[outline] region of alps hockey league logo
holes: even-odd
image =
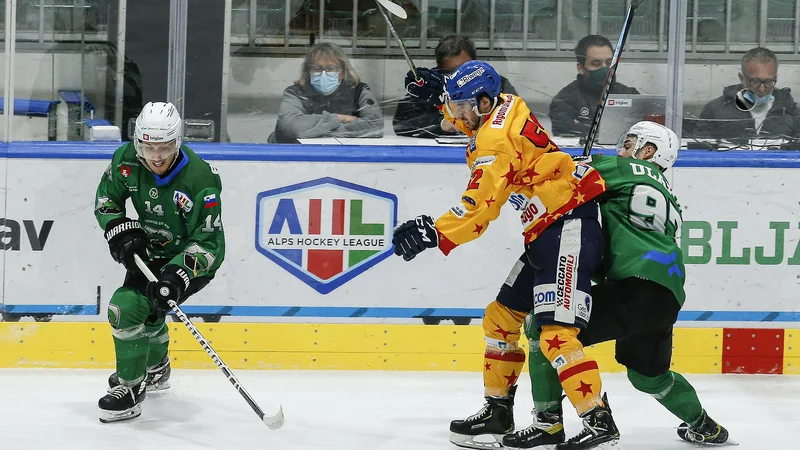
[[[256,203],[256,249],[265,256],[321,294],[327,294],[369,269],[392,254],[392,231],[396,224],[398,200],[394,194],[333,178],[326,177],[258,193]]]

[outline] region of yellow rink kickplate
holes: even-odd
[[[415,370],[478,371],[482,369],[484,346],[483,328],[479,326],[432,325],[335,324],[240,323],[199,323],[195,325],[232,369],[347,370]],[[0,368],[114,368],[113,344],[109,324],[102,322],[0,322]],[[674,333],[673,370],[689,373],[720,373],[722,330],[717,328],[677,328]],[[217,367],[180,322],[168,322],[170,335],[170,349],[174,368],[212,369]],[[595,357],[603,372],[619,372],[625,369],[614,360],[614,342],[589,347],[586,352]],[[786,330],[786,373],[800,373],[797,332]],[[520,345],[527,349],[524,336]]]

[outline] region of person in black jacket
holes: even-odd
[[[800,138],[800,111],[791,94],[789,88],[776,88],[778,63],[776,55],[768,49],[759,47],[747,51],[742,58],[739,76],[740,84],[727,86],[723,90],[723,95],[705,105],[694,130],[687,130],[687,134],[694,137],[734,140],[757,138],[782,138],[793,139]],[[756,105],[749,111],[744,111],[735,106],[735,99],[738,92],[746,88],[751,92],[743,94],[752,96],[751,101]]]
[[[599,35],[589,35],[580,40],[575,49],[578,73],[576,79],[561,90],[552,100],[549,109],[549,115],[552,123],[551,128],[552,134],[556,136],[586,136],[594,116],[595,112],[613,55],[613,47],[608,39]],[[611,94],[640,94],[635,88],[626,86],[616,81],[611,90]]]
[[[468,37],[456,35],[449,35],[442,38],[435,49],[435,54],[437,66],[433,69],[423,68],[417,68],[425,82],[423,86],[417,86],[414,82],[413,74],[409,71],[406,76],[406,89],[408,93],[399,103],[393,119],[393,127],[397,135],[411,137],[432,138],[457,135],[459,131],[451,127],[446,132],[442,127],[441,123],[443,116],[439,108],[442,104],[440,97],[443,93],[443,77],[449,74],[464,63],[478,58],[473,42]],[[507,78],[501,76],[501,92],[517,95],[516,91]]]
[[[281,101],[275,133],[269,137],[269,142],[288,143],[298,143],[298,139],[328,137],[383,137],[383,117],[381,109],[367,84],[363,83],[340,47],[331,43],[319,43],[312,47],[304,60],[299,79],[292,85],[286,88]]]

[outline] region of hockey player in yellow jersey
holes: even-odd
[[[597,171],[586,165],[575,162],[555,145],[521,97],[499,92],[500,77],[488,63],[476,60],[465,63],[445,79],[445,119],[470,137],[465,156],[472,175],[460,201],[435,221],[430,216],[421,215],[398,226],[394,232],[395,254],[409,261],[425,249],[437,247],[446,255],[457,247],[481,236],[505,203],[510,203],[520,214],[524,252],[512,269],[497,297],[486,309],[483,320],[486,344],[484,367],[485,406],[475,415],[451,422],[451,442],[460,446],[479,449],[499,447],[504,434],[514,431],[513,404],[516,382],[525,360],[524,352],[519,348],[520,329],[529,311],[533,310],[536,327],[541,330],[539,346],[557,370],[565,393],[581,417],[592,439],[572,440],[559,445],[557,449],[587,449],[618,440],[619,435],[606,402],[601,397],[601,382],[597,362],[584,353],[577,335],[587,324],[591,307],[591,276],[599,265],[604,248],[598,205],[593,199],[605,191],[605,183]],[[515,292],[512,288],[526,258],[535,269],[533,294]],[[486,443],[490,436],[495,443]]]

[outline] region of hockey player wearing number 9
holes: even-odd
[[[616,339],[616,360],[626,367],[629,380],[636,389],[650,395],[684,422],[678,429],[679,437],[692,443],[721,444],[728,441],[728,431],[707,415],[692,385],[680,374],[671,370],[673,326],[686,298],[684,286],[686,272],[681,251],[675,239],[682,222],[680,207],[663,172],[671,167],[677,158],[680,143],[672,130],[654,122],[639,122],[631,127],[618,144],[618,156],[595,156],[582,160],[600,172],[606,182],[607,190],[599,199],[607,245],[602,266],[592,290],[593,298],[590,323],[578,338],[586,346]],[[530,345],[529,365],[535,412],[534,425],[504,438],[503,445],[510,448],[534,448],[559,442],[564,438],[558,375],[540,348]],[[533,343],[539,339],[539,332],[533,327],[526,327],[526,334]],[[515,288],[522,291],[531,290],[521,275]],[[524,266],[520,274],[534,271],[532,267]]]
[[[510,289],[519,273],[520,261],[514,266],[504,287],[486,310],[482,321],[486,340],[484,383],[487,405],[477,414],[451,423],[451,442],[460,446],[476,448],[497,447],[504,435],[514,431],[513,402],[517,381],[526,357],[518,344],[521,326],[529,312],[534,308],[536,326],[541,332],[540,344],[548,360],[556,367],[567,396],[587,425],[606,430],[593,438],[590,448],[603,443],[618,441],[619,435],[605,399],[601,397],[601,382],[597,361],[584,353],[578,335],[589,319],[588,309],[578,306],[591,301],[591,277],[599,266],[604,246],[598,206],[594,199],[605,191],[605,182],[597,171],[586,165],[574,162],[568,154],[559,150],[520,97],[500,92],[500,77],[489,64],[478,60],[465,63],[445,78],[445,118],[470,137],[466,157],[472,176],[459,202],[434,222],[431,217],[423,215],[400,225],[394,232],[395,253],[408,261],[427,248],[437,247],[446,255],[456,247],[481,236],[490,222],[498,217],[501,206],[508,202],[519,210],[524,240],[523,258],[536,269],[527,275],[535,293],[545,300],[535,303],[529,292],[518,292]],[[495,438],[493,444],[475,438],[480,435]]]
[[[180,304],[210,282],[224,259],[225,245],[221,214],[221,181],[216,169],[182,143],[183,127],[178,111],[171,103],[151,102],[146,105],[136,120],[134,140],[117,149],[107,170],[102,176],[96,192],[95,216],[105,234],[112,258],[127,269],[122,286],[113,293],[108,305],[108,320],[111,325],[116,357],[116,371],[109,379],[108,394],[99,400],[100,421],[104,423],[132,419],[141,415],[141,404],[148,393],[168,388],[170,375],[169,338],[165,317],[170,308],[167,302],[172,300]],[[157,282],[149,282],[134,262],[134,254],[140,256],[158,277]],[[126,213],[126,202],[130,198],[139,220],[129,218]]]

